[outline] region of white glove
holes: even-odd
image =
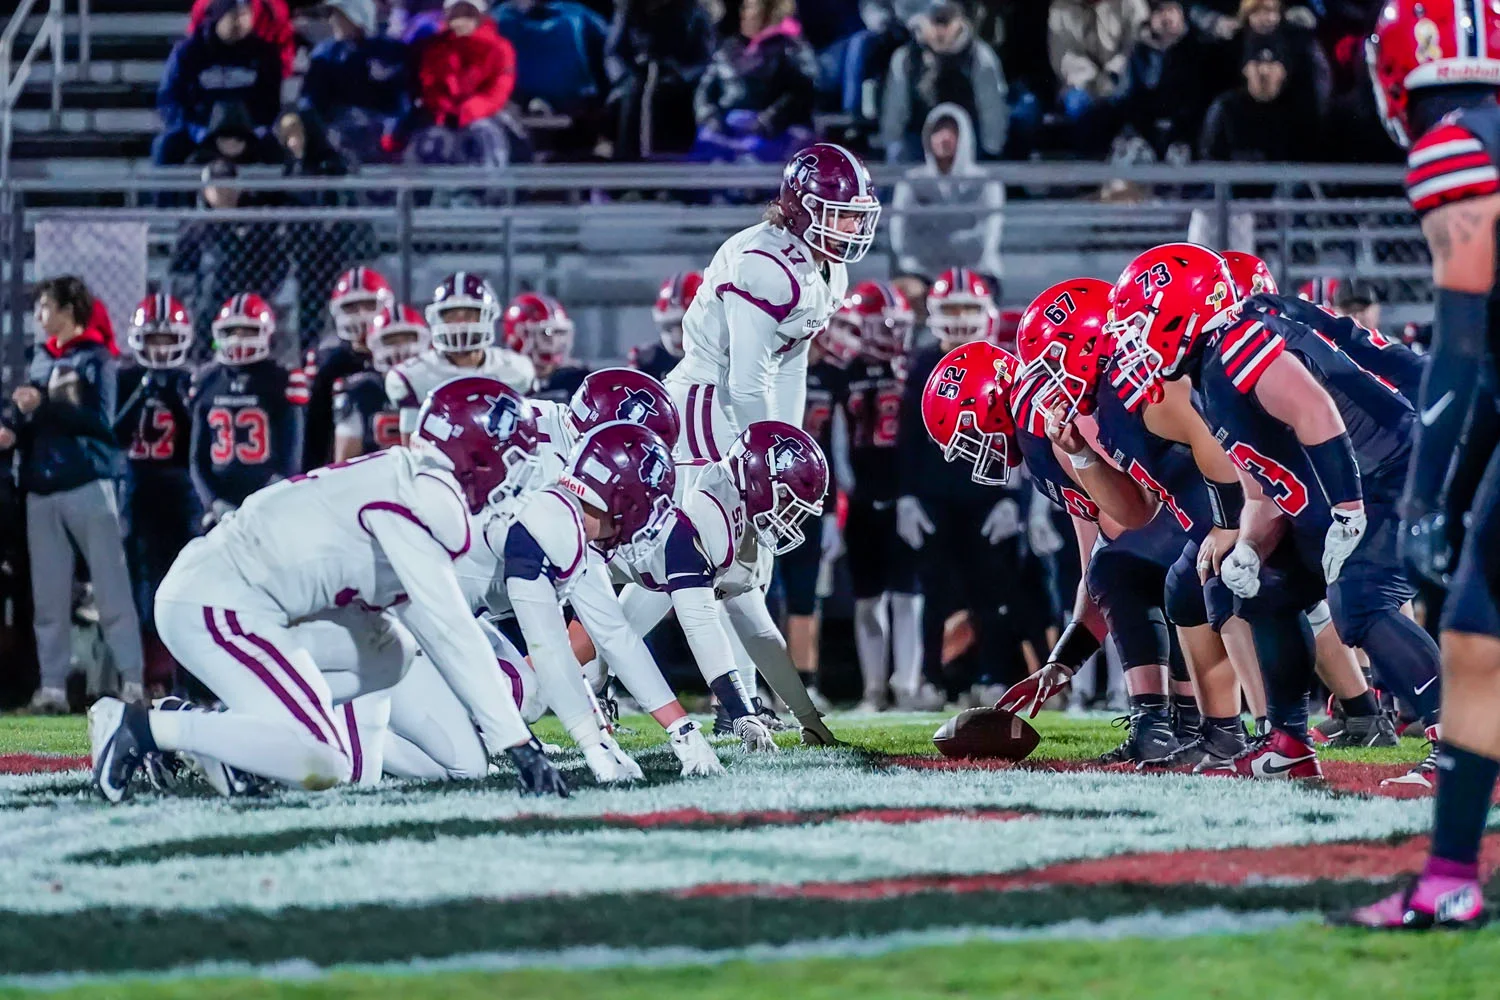
[[[1333,520],[1326,534],[1321,562],[1326,582],[1331,585],[1337,581],[1345,562],[1357,546],[1367,530],[1367,515],[1361,506],[1356,510],[1331,509]]]
[[[1246,599],[1253,598],[1258,594],[1260,587],[1259,574],[1261,566],[1260,556],[1252,546],[1242,540],[1237,542],[1231,552],[1221,560],[1220,575],[1233,594]]]
[[[643,779],[643,773],[637,763],[625,753],[611,737],[605,734],[599,742],[583,747],[585,760],[597,780],[602,784],[631,782]]]
[[[682,765],[681,775],[685,777],[718,775],[726,772],[697,724],[685,718],[669,729],[671,750]]]
[[[822,516],[821,556],[820,561],[827,562],[835,561],[843,550],[843,541],[836,514],[829,513]]]
[[[921,549],[925,542],[925,537],[935,531],[935,527],[916,498],[911,495],[898,498],[896,508],[898,535],[913,549]]]
[[[1050,504],[1039,495],[1033,497],[1027,523],[1028,543],[1033,553],[1039,556],[1051,555],[1061,551],[1065,543],[1052,522]]]
[[[740,739],[745,750],[756,752],[774,752],[778,749],[770,731],[762,720],[753,714],[734,719],[733,727],[735,735]]]
[[[987,516],[981,527],[981,532],[990,545],[996,545],[1019,534],[1021,530],[1019,505],[1014,499],[1006,498],[996,503]]]

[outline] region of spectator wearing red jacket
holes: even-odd
[[[293,75],[296,53],[294,34],[286,0],[254,0],[254,34],[277,47],[281,57],[283,76]],[[190,16],[188,36],[195,34],[215,0],[195,0]]]
[[[444,29],[423,42],[418,52],[416,78],[417,102],[405,131],[415,134],[407,157],[424,162],[449,162],[497,164],[505,162],[505,133],[496,118],[508,103],[515,85],[515,52],[486,13],[486,0],[444,0]],[[382,144],[391,152],[405,144],[399,132]]]

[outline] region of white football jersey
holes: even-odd
[[[627,563],[616,555],[609,563],[617,580],[638,583],[647,589],[660,592],[696,586],[712,587],[728,596],[743,592],[754,577],[759,546],[746,540],[747,526],[743,504],[726,468],[718,464],[704,466],[692,487],[678,490],[676,523],[639,563]]]
[[[528,401],[537,425],[538,433],[538,455],[540,459],[540,470],[539,477],[542,482],[555,482],[565,469],[565,463],[568,455],[580,437],[573,423],[570,410],[567,404],[552,401],[532,399]]]
[[[745,357],[738,351],[751,351],[775,358],[775,368],[805,353],[805,343],[824,329],[849,288],[849,274],[839,262],[829,262],[826,278],[806,244],[788,232],[763,222],[728,237],[703,273],[703,284],[682,318],[682,359],[667,377],[671,381],[704,382],[732,389],[730,357]],[[755,307],[758,317],[752,328],[731,327],[723,308],[730,297]],[[744,336],[754,340],[754,345],[742,342],[737,352],[734,343]]]
[[[559,601],[565,601],[585,566],[588,551],[579,501],[563,489],[552,486],[530,493],[513,516],[491,517],[483,526],[483,540],[476,539],[474,548],[480,550],[459,561],[456,567],[461,587],[473,610],[483,609],[488,618],[509,617],[511,606],[505,588],[507,555],[535,564],[555,588]],[[529,538],[511,537],[519,526]]]
[[[430,349],[386,373],[385,386],[387,396],[400,412],[400,431],[408,435],[414,430],[416,413],[428,394],[439,385],[453,378],[468,375],[483,375],[495,378],[523,395],[531,391],[536,379],[534,365],[524,355],[499,347],[485,348],[483,362],[476,368],[460,367],[450,362],[444,353]]]
[[[450,473],[422,459],[408,448],[396,447],[288,479],[257,492],[201,542],[216,547],[252,587],[269,597],[290,621],[353,604],[374,611],[401,604],[407,595],[379,544],[365,528],[364,518],[373,511],[393,512],[422,526],[456,560],[471,548],[470,515],[458,485]],[[213,594],[198,592],[205,584],[195,579],[193,594],[168,594],[168,598],[213,605]]]

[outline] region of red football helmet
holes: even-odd
[[[636,369],[613,367],[590,372],[582,381],[571,398],[569,406],[575,424],[581,433],[607,422],[621,420],[644,425],[655,433],[671,448],[675,446],[680,433],[680,416],[674,402],[663,385],[653,377]]]
[[[1150,402],[1160,402],[1163,391],[1159,381],[1178,375],[1180,366],[1201,337],[1224,323],[1230,309],[1240,301],[1235,282],[1223,257],[1207,247],[1190,243],[1167,243],[1142,253],[1124,269],[1110,296],[1113,319],[1105,329],[1114,339],[1116,384],[1121,396],[1133,402],[1143,396]]]
[[[1252,253],[1230,250],[1221,254],[1227,263],[1237,291],[1242,299],[1263,293],[1279,294],[1279,289],[1275,279],[1265,261]]]
[[[777,201],[787,229],[825,257],[837,262],[852,263],[861,259],[873,244],[880,208],[868,171],[859,159],[843,147],[829,143],[816,143],[798,152],[785,167]]]
[[[909,350],[915,317],[908,301],[900,290],[888,282],[866,281],[856,286],[844,300],[830,324],[836,321],[856,332],[856,342],[864,355],[877,360],[889,361],[903,355]]]
[[[1039,294],[1022,315],[1017,337],[1017,351],[1023,366],[1015,381],[1039,380],[1032,398],[1044,411],[1062,407],[1069,421],[1075,414],[1091,414],[1095,407],[1095,395],[1103,364],[1111,353],[1112,339],[1104,331],[1109,316],[1111,285],[1100,278],[1080,278],[1056,284]]]
[[[969,268],[961,267],[946,270],[931,287],[927,302],[929,326],[944,348],[951,348],[961,344],[990,337],[998,316],[992,289],[983,277]]]
[[[1008,397],[1021,366],[1016,356],[982,339],[955,347],[939,361],[925,385],[922,400],[922,419],[929,436],[942,449],[945,461],[961,459],[973,465],[972,480],[985,485],[1005,485],[1012,469],[1022,463]]]
[[[159,292],[143,299],[132,313],[126,341],[142,366],[154,369],[176,368],[185,364],[194,336],[191,318],[181,301]]]
[[[425,314],[431,334],[433,347],[440,352],[457,353],[488,348],[493,344],[496,324],[501,314],[500,302],[488,282],[476,273],[461,271],[448,276],[435,290],[432,303],[426,307]],[[474,318],[457,319],[452,315],[460,311],[474,313]]]
[[[1341,280],[1336,277],[1324,277],[1312,279],[1303,283],[1298,289],[1298,297],[1314,304],[1326,310],[1331,310],[1340,290]]]
[[[554,368],[567,362],[571,355],[574,326],[560,302],[548,295],[534,292],[524,292],[514,298],[506,309],[504,316],[505,343],[508,348],[526,355],[537,365]]]
[[[628,562],[640,561],[663,538],[673,523],[672,497],[675,489],[675,466],[668,447],[655,433],[642,424],[626,421],[609,421],[589,430],[568,455],[567,470],[559,476],[559,485],[603,513],[616,529],[609,537],[591,543],[599,552],[618,553]]]
[[[828,463],[816,441],[802,429],[780,421],[766,420],[752,422],[730,446],[722,459],[739,491],[747,519],[762,545],[779,556],[801,545],[805,538],[800,526],[805,517],[821,515],[829,480]]]
[[[366,341],[374,369],[383,372],[419,355],[431,345],[431,335],[421,312],[409,305],[402,305],[384,308],[372,319]]]
[[[1483,0],[1387,0],[1365,48],[1379,113],[1391,137],[1404,148],[1414,140],[1408,121],[1410,92],[1420,88],[1455,85],[1485,85],[1500,88],[1500,10]]]
[[[368,334],[371,322],[378,311],[395,306],[395,295],[387,279],[373,268],[357,266],[342,273],[336,281],[330,298],[329,309],[339,338],[352,342],[363,342]]]
[[[686,271],[675,274],[663,283],[652,311],[653,319],[658,328],[662,344],[670,354],[678,358],[683,354],[682,331],[683,318],[702,284],[704,275],[698,271]]]
[[[483,376],[460,376],[440,384],[427,396],[418,413],[412,440],[414,447],[454,474],[471,513],[477,514],[489,501],[506,499],[522,492],[536,476],[538,433],[529,405],[512,389],[494,378]]]
[[[276,316],[271,306],[257,294],[243,293],[230,298],[222,305],[212,324],[216,360],[227,365],[247,365],[270,357],[273,337],[276,327]]]

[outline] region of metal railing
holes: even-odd
[[[63,51],[64,0],[47,0],[47,8],[40,25],[20,63],[13,68],[13,56],[16,40],[38,0],[21,0],[0,37],[0,86],[5,87],[0,97],[0,191],[8,191],[13,127],[13,112],[28,79],[33,62],[43,49],[50,46],[53,65],[50,108],[54,128],[60,120],[64,49]]]

